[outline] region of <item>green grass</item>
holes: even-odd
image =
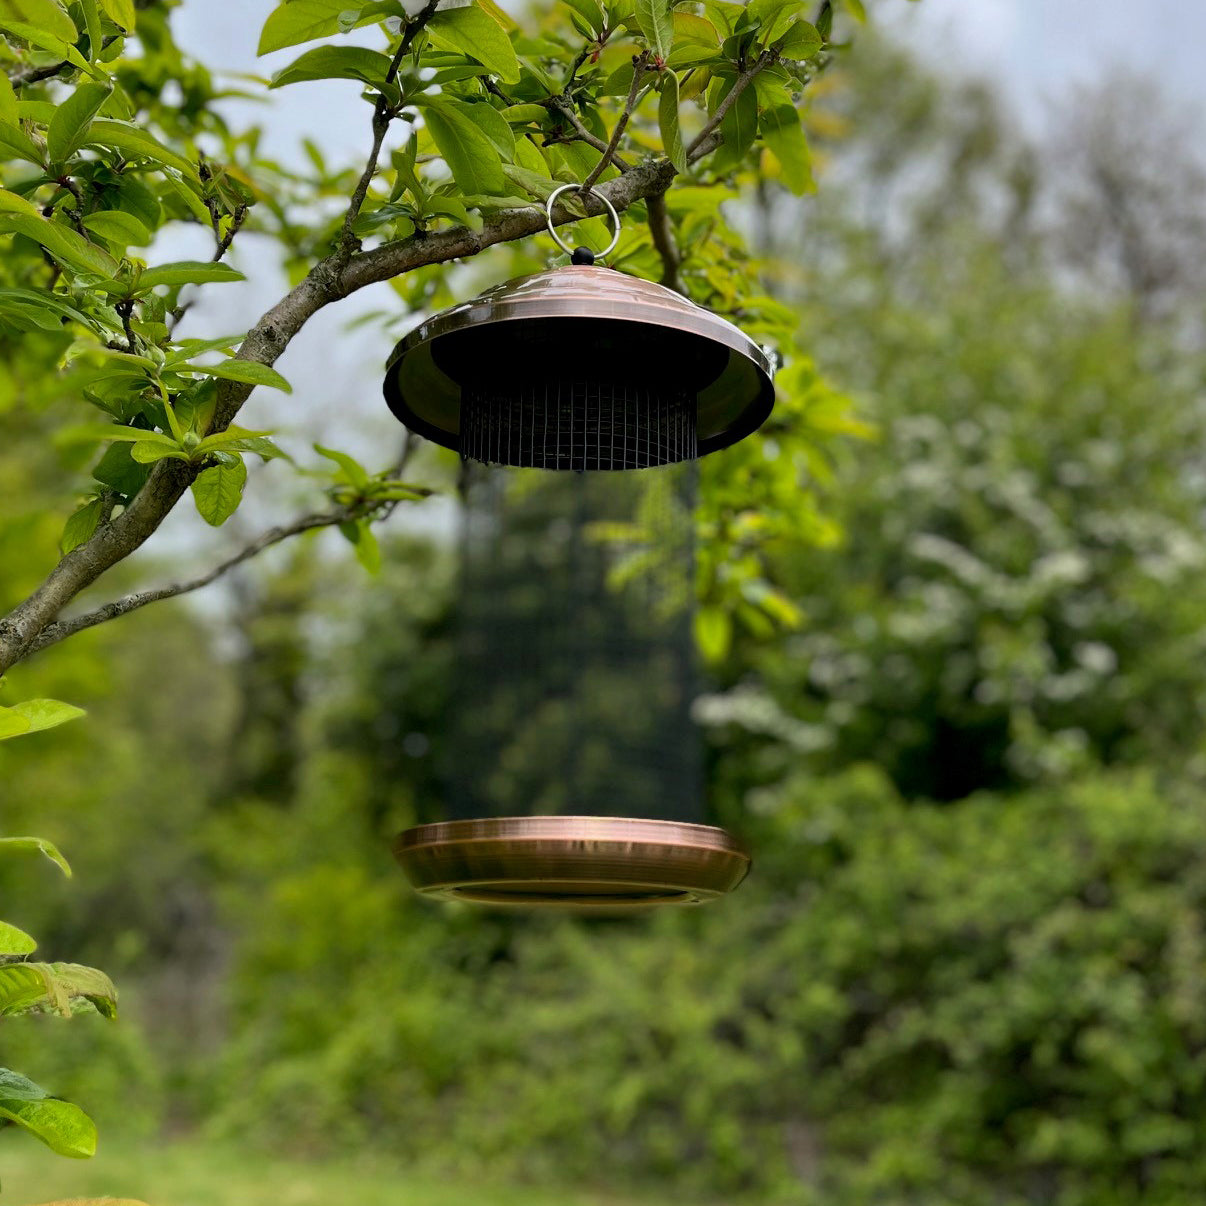
[[[109,1196],[142,1199],[154,1206],[665,1206],[665,1201],[575,1192],[511,1187],[494,1188],[481,1183],[413,1179],[384,1163],[360,1159],[314,1163],[263,1158],[233,1148],[192,1142],[173,1144],[151,1141],[137,1147],[106,1144],[92,1161],[75,1161],[58,1158],[25,1136],[9,1130],[0,1136],[0,1183],[3,1206],[27,1206],[67,1197]],[[703,1206],[679,1201],[675,1206]]]

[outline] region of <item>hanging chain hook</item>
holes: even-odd
[[[576,263],[592,263],[597,259],[603,259],[609,256],[617,247],[620,235],[621,224],[619,215],[614,206],[606,196],[592,187],[574,183],[559,186],[549,197],[546,204],[546,215],[548,231],[558,246],[573,258]],[[612,221],[614,233],[610,242],[602,252],[595,253],[585,248],[571,248],[560,236],[554,224],[553,215],[554,207],[558,198],[567,191],[589,192],[599,199],[605,207]]]

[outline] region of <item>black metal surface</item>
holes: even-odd
[[[701,743],[689,712],[696,688],[692,633],[694,464],[686,463],[629,474],[598,472],[553,474],[467,465],[462,599],[448,805],[454,819],[548,814],[638,817],[694,822],[701,819]]]
[[[655,382],[642,383],[584,371],[575,376],[541,373],[538,368],[517,381],[476,382],[465,387],[462,397],[460,444],[462,456],[484,463],[558,470],[628,470],[694,460],[697,452],[694,399],[685,391]]]
[[[541,389],[554,379],[567,388],[579,380],[605,376],[614,390],[645,392],[652,398],[669,393],[678,407],[686,393],[693,423],[692,456],[702,456],[733,444],[758,428],[771,412],[775,395],[767,354],[736,327],[666,288],[597,266],[575,265],[513,281],[428,319],[398,343],[387,365],[384,393],[392,412],[416,434],[470,456],[464,436],[467,397],[500,403],[529,391],[528,374],[539,374]]]

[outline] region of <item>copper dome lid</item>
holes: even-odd
[[[388,362],[384,393],[393,414],[417,434],[466,455],[505,464],[538,464],[554,468],[627,468],[701,456],[734,443],[756,430],[770,415],[774,399],[770,360],[760,347],[734,325],[661,285],[593,265],[571,265],[513,280],[428,319],[399,342]],[[528,422],[558,423],[584,379],[591,390],[601,379],[606,396],[602,421],[595,410],[577,418],[576,437],[590,442],[600,428],[637,426],[671,394],[686,413],[674,422],[689,427],[689,440],[677,438],[651,460],[599,463],[524,459],[509,449],[506,429],[484,456],[462,434],[463,402],[484,397],[496,427],[527,403]]]

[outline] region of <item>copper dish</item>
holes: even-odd
[[[399,835],[393,851],[412,885],[421,895],[493,905],[556,906],[589,909],[615,909],[667,904],[700,904],[730,892],[746,877],[751,859],[728,833],[715,827],[656,820],[601,817],[541,816],[441,822],[412,828]]]

